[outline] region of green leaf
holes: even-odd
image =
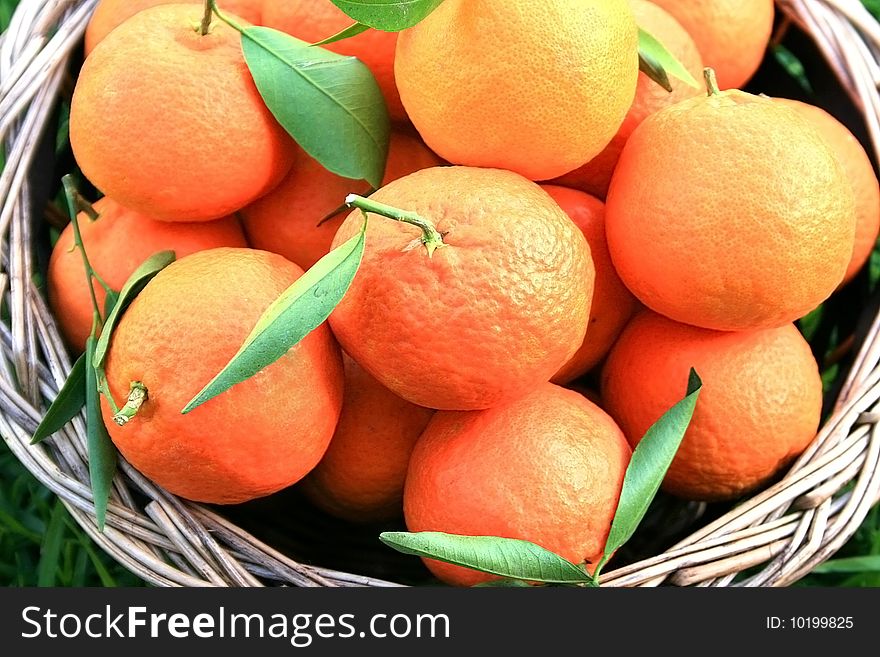
[[[59,498],[55,504],[53,509],[41,543],[40,558],[37,575],[37,587],[52,587],[56,585],[56,576],[59,569],[59,563],[64,540],[66,510]]]
[[[31,440],[31,444],[35,444],[58,431],[63,427],[81,411],[86,402],[86,384],[85,371],[86,357],[84,353],[75,362],[66,380],[38,426]]]
[[[186,414],[235,385],[251,377],[283,356],[306,336],[325,321],[347,291],[360,265],[365,245],[367,222],[366,218],[359,233],[323,257],[269,306],[234,357],[180,412]]]
[[[865,556],[843,558],[827,561],[816,566],[811,572],[820,574],[841,573],[845,574],[858,573],[876,573],[880,572],[880,555],[869,555]]]
[[[126,282],[113,304],[112,309],[108,314],[103,326],[100,337],[97,341],[93,363],[95,369],[102,369],[108,348],[111,336],[116,324],[124,311],[155,275],[175,260],[175,253],[171,251],[161,251],[151,256],[135,270]],[[105,308],[110,306],[105,304]]]
[[[306,152],[330,171],[342,177],[367,181],[375,188],[380,187],[384,172],[390,135],[390,123],[386,106],[377,82],[367,67],[358,59],[336,54],[273,29],[262,27],[248,27],[241,33],[244,56],[258,90],[267,106],[278,121]]]
[[[86,422],[90,480],[98,528],[103,532],[112,483],[116,471],[117,459],[116,451],[102,418],[100,397],[98,389],[97,373],[94,363],[96,344],[95,336],[90,336],[86,345]]]
[[[350,17],[361,23],[380,30],[394,32],[412,27],[422,20],[441,4],[443,0],[331,0],[334,4]]]
[[[626,471],[618,505],[606,543],[603,557],[595,572],[599,571],[610,556],[630,538],[648,510],[677,451],[693,415],[702,384],[695,370],[691,369],[686,396],[672,407],[656,422],[650,427],[636,447]]]
[[[311,44],[314,47],[323,46],[349,38],[356,36],[372,28],[361,23],[355,23],[350,26],[331,36],[318,42]]]
[[[528,541],[490,536],[467,536],[436,532],[382,532],[379,537],[382,542],[402,553],[433,559],[504,577],[537,582],[562,584],[593,583],[591,576],[573,563],[546,549]]]
[[[670,75],[684,82],[694,88],[700,89],[698,82],[676,57],[671,54],[657,39],[643,29],[639,28],[639,69],[669,92],[673,90],[669,79]]]
[[[777,44],[772,47],[772,52],[776,60],[783,68],[798,84],[803,90],[810,94],[815,93],[807,76],[805,67],[798,57],[782,44]]]

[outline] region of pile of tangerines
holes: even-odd
[[[89,26],[70,116],[70,141],[81,172],[104,196],[94,205],[99,218],[80,217],[82,240],[94,270],[115,290],[148,255],[170,248],[178,257],[135,298],[113,333],[105,372],[113,396],[125,399],[132,381],[144,382],[148,399],[125,427],[106,422],[119,453],[154,482],[187,499],[216,504],[241,503],[297,485],[323,510],[356,523],[404,518],[408,529],[527,539],[578,563],[595,564],[601,556],[632,450],[651,425],[685,393],[691,367],[704,381],[695,414],[662,487],[670,494],[692,500],[732,500],[765,486],[813,440],[820,420],[822,387],[817,364],[794,322],[817,307],[864,266],[880,227],[880,193],[870,161],[850,131],[817,107],[739,91],[763,60],[774,18],[773,0],[445,0],[418,25],[398,33],[371,30],[325,47],[363,60],[382,89],[394,129],[382,188],[332,174],[298,146],[267,109],[246,69],[238,33],[219,20],[200,33],[204,2],[102,0]],[[269,305],[321,257],[362,230],[363,212],[339,209],[351,192],[420,216],[434,231],[430,245],[421,227],[370,215],[361,267],[331,317],[269,367],[184,416],[180,409],[233,357]],[[353,22],[328,0],[221,0],[217,5],[239,21],[271,27],[313,43],[336,33]],[[49,272],[50,300],[71,350],[83,350],[93,316],[82,263],[69,228],[55,245]],[[699,88],[675,78],[671,93],[639,71],[638,27],[652,34],[705,86]],[[473,585],[489,575],[428,559],[431,571],[444,582]]]

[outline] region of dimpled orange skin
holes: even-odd
[[[411,120],[430,148],[447,161],[457,164],[510,169],[536,181],[552,179],[577,168],[600,153],[618,130],[634,97],[638,71],[637,27],[627,0],[555,0],[536,2],[529,0],[446,0],[419,24],[400,33],[395,60],[395,73],[401,98]]]
[[[302,151],[288,176],[272,191],[240,211],[244,228],[253,247],[279,253],[307,270],[329,251],[334,236],[348,212],[341,212],[327,221],[322,221],[340,207],[349,193],[368,194],[370,185],[333,174]],[[417,138],[398,130],[392,132],[383,185],[418,170],[440,165],[442,161]]]
[[[872,163],[863,146],[847,127],[823,109],[803,102],[787,99],[776,99],[799,112],[817,128],[836,154],[854,190],[857,216],[854,251],[843,280],[842,285],[852,280],[865,264],[870,256],[880,232],[880,188]]]
[[[436,167],[415,172],[378,190],[370,199],[416,213],[434,223],[447,245],[429,257],[424,245],[412,243],[422,236],[419,228],[370,214],[363,260],[350,289],[329,318],[332,327],[344,350],[388,388],[411,403],[443,410],[471,410],[489,407],[523,394],[547,380],[574,354],[584,340],[595,275],[587,241],[571,220],[541,187],[510,171],[464,167]],[[363,216],[359,209],[348,216],[334,239],[334,247],[354,236],[361,228]]]
[[[412,449],[435,412],[407,402],[389,391],[350,358],[344,355],[345,391],[341,415],[330,446],[319,464],[300,484],[300,488],[316,506],[337,517],[359,523],[388,521],[402,516],[402,500],[405,477]]]
[[[604,205],[601,201],[581,191],[553,185],[541,185],[547,191],[579,228],[589,244],[595,270],[595,282],[587,333],[579,350],[553,377],[552,382],[563,385],[588,372],[601,361],[637,307],[637,302],[616,273],[608,250],[605,236]]]
[[[321,41],[353,25],[355,21],[328,0],[265,0],[263,7],[263,25],[274,28],[311,43]],[[394,58],[398,33],[371,29],[363,33],[322,47],[343,55],[357,57],[371,70],[383,94],[391,119],[397,122],[408,122],[408,117],[400,99],[394,75]]]
[[[604,408],[613,416],[634,447],[663,413],[685,395],[690,368],[695,368],[703,383],[693,417],[662,486],[665,491],[686,499],[712,501],[733,499],[764,486],[806,448],[816,435],[822,406],[822,382],[809,346],[793,324],[758,331],[720,332],[683,325],[646,310],[635,316],[612,349],[601,374],[601,392]]]
[[[105,196],[92,206],[101,216],[94,222],[83,212],[78,215],[81,236],[92,267],[113,290],[120,291],[130,275],[148,258],[157,252],[172,250],[178,259],[200,250],[221,247],[246,247],[247,243],[238,219],[232,216],[209,222],[187,223],[160,222],[122,207]],[[47,286],[48,298],[67,344],[77,352],[82,352],[91,330],[92,308],[81,252],[74,247],[74,233],[72,222],[62,232],[52,251],[47,272]],[[94,291],[99,308],[103,311],[106,294],[102,286],[95,282]]]
[[[635,127],[652,113],[685,99],[699,95],[703,91],[669,75],[672,92],[668,91],[640,71],[634,100],[616,135],[600,154],[586,164],[554,181],[559,184],[582,190],[601,199],[606,197],[612,174],[624,145]],[[694,41],[684,28],[667,12],[653,3],[642,0],[629,0],[638,25],[659,40],[685,67],[697,81],[701,79],[703,68],[702,59]]]
[[[196,4],[204,9],[204,0],[100,0],[86,28],[84,42],[84,50],[86,57],[102,39],[117,26],[140,11],[162,4]],[[221,0],[218,5],[224,14],[242,18],[252,24],[259,25],[261,20],[261,12],[263,0]]]
[[[438,412],[416,444],[410,461],[404,493],[405,520],[409,531],[439,531],[455,534],[497,536],[531,541],[575,563],[595,564],[601,558],[632,452],[620,429],[604,411],[578,393],[545,382],[520,399],[484,411],[470,412]],[[470,586],[498,578],[473,570],[428,559],[424,562],[438,579],[457,586]]]
[[[748,82],[760,66],[769,43],[774,23],[774,0],[651,0],[675,17],[694,39],[702,55],[705,65],[716,69],[719,86],[723,89],[740,88]]]
[[[841,281],[852,254],[855,228],[854,197],[843,170],[820,134],[796,112],[772,100],[735,90],[687,100],[653,114],[634,131],[623,151],[613,177],[606,204],[606,233],[612,260],[624,284],[647,306],[677,321],[720,330],[739,330],[780,326],[808,314],[831,294]]]
[[[78,78],[71,105],[70,136],[73,153],[85,176],[101,191],[131,209],[168,221],[197,221],[213,219],[230,214],[272,189],[290,169],[296,153],[295,144],[264,105],[243,59],[239,33],[216,19],[209,34],[202,37],[193,27],[202,17],[199,5],[162,5],[139,12],[105,37],[86,60]]]
[[[240,503],[273,493],[298,481],[318,463],[330,442],[340,412],[343,393],[343,375],[340,351],[326,323],[320,326],[275,363],[185,415],[180,411],[232,358],[268,306],[303,273],[299,267],[277,255],[251,249],[222,248],[199,252],[172,263],[152,280],[130,306],[115,330],[106,365],[107,377],[113,397],[121,404],[128,396],[130,381],[141,381],[148,388],[148,398],[136,416],[123,428],[114,424],[107,400],[102,400],[104,418],[114,444],[133,467],[170,492],[195,501],[220,504]]]

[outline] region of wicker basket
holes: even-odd
[[[70,66],[80,55],[81,36],[97,0],[23,0],[0,41],[0,136],[6,144],[7,164],[0,177],[0,253],[0,295],[9,316],[0,329],[0,432],[14,454],[41,482],[60,497],[80,525],[110,555],[147,582],[160,586],[391,586],[417,583],[428,578],[417,559],[391,553],[377,541],[378,527],[350,529],[315,512],[293,490],[247,505],[217,509],[176,498],[151,483],[122,461],[103,534],[96,529],[89,485],[84,424],[80,418],[40,446],[29,445],[30,436],[72,365],[33,274],[44,270],[48,246],[44,233],[44,200],[58,180],[45,175],[53,167],[51,144],[42,138],[65,84],[70,84]],[[602,576],[604,586],[654,586],[662,584],[713,586],[788,586],[833,554],[851,537],[880,495],[880,324],[875,303],[865,308],[827,419],[811,447],[776,484],[735,506],[721,509],[658,499],[627,554],[620,553],[617,567]],[[880,27],[857,0],[778,0],[780,36],[789,31],[798,32],[832,79],[838,95],[857,111],[855,131],[867,139],[880,156]]]

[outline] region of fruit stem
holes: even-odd
[[[347,206],[358,208],[365,212],[371,212],[387,218],[413,225],[421,229],[423,234],[421,240],[431,258],[436,249],[446,246],[442,235],[429,220],[415,213],[401,210],[393,207],[355,194],[351,194],[346,197],[345,202]]]
[[[103,320],[94,289],[93,279],[95,272],[91,265],[84,246],[77,217],[76,198],[78,194],[70,177],[65,176],[62,180],[66,197],[74,235],[74,246],[79,249],[83,263],[93,311],[93,317],[92,328],[93,332],[99,332],[103,324]]]
[[[716,76],[714,69],[710,67],[706,67],[703,71],[707,89],[707,94],[709,97],[720,94]]]
[[[125,405],[117,412],[113,415],[113,420],[118,426],[123,426],[136,416],[141,407],[148,397],[148,390],[141,381],[133,381],[130,385],[130,391]]]
[[[245,28],[234,21],[219,11],[215,0],[206,0],[214,14],[222,21],[240,33],[244,33]]]
[[[82,196],[78,191],[73,190],[75,207],[78,211],[82,211],[89,217],[90,221],[94,221],[98,219],[100,215],[95,209],[93,205]]]
[[[203,16],[199,28],[199,32],[202,37],[209,33],[212,19],[212,15],[215,8],[215,4],[214,0],[205,0],[205,6]]]

